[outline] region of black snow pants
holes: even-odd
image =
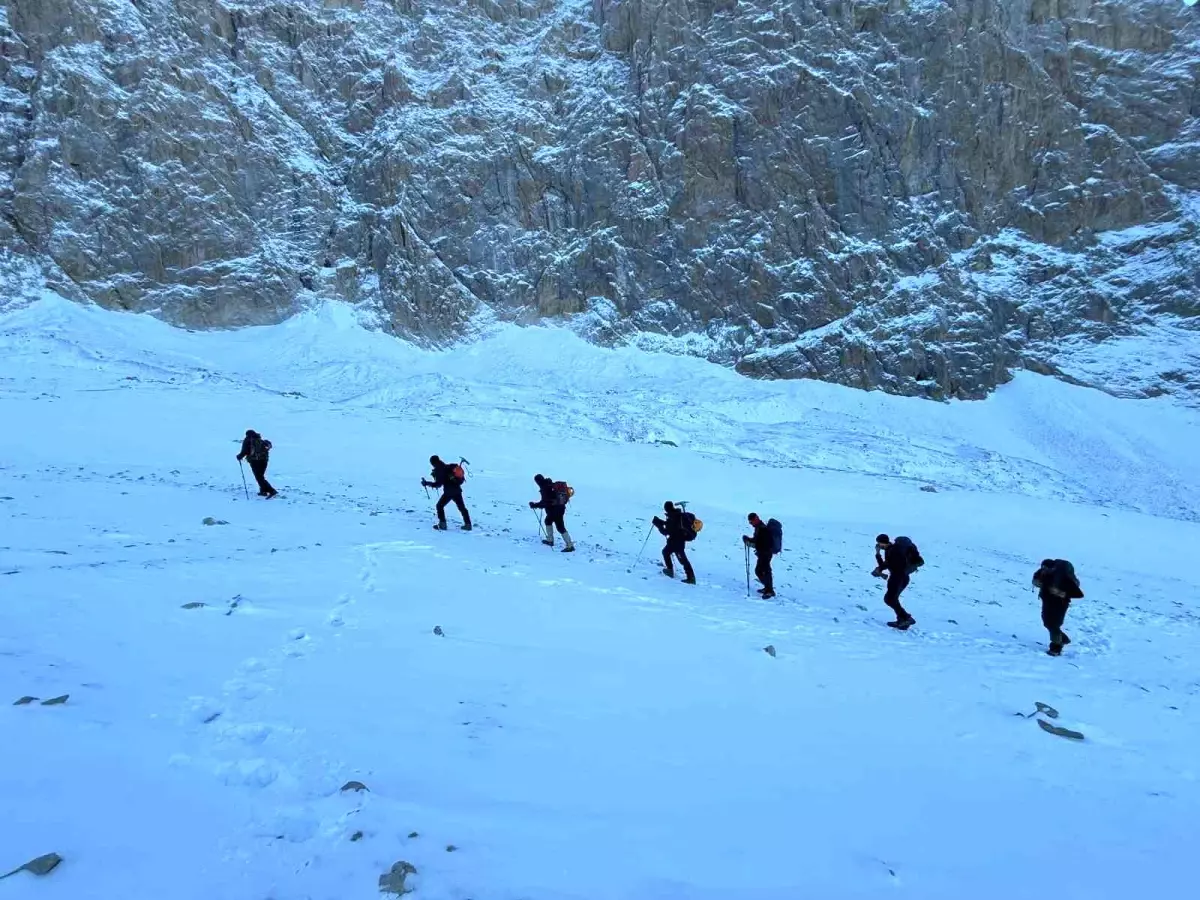
[[[260,495],[268,495],[277,493],[271,485],[266,478],[266,472],[269,460],[267,459],[257,459],[247,458],[252,473],[258,485]]]
[[[768,553],[761,553],[756,555],[755,576],[763,585],[765,591],[773,593],[773,575],[771,565],[772,555]]]
[[[1064,643],[1062,628],[1070,603],[1070,599],[1047,594],[1042,596],[1042,621],[1049,633],[1051,643],[1060,645]]]
[[[471,518],[464,502],[461,486],[457,485],[443,487],[443,494],[436,505],[436,512],[440,524],[445,525],[446,521],[445,509],[451,502],[455,504],[461,515],[465,526],[471,526]]]
[[[547,533],[549,535],[551,527],[555,527],[559,534],[566,534],[565,519],[565,507],[559,506],[551,506],[545,508],[545,522]]]
[[[910,576],[903,572],[894,572],[889,574],[884,601],[895,613],[899,622],[911,617],[900,602],[900,596],[910,583]]]
[[[678,558],[684,569],[686,579],[695,581],[694,571],[686,554],[686,541],[682,538],[669,537],[662,553],[665,567],[669,573],[673,573],[674,569],[673,562],[673,557]]]

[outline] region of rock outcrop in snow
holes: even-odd
[[[372,309],[385,330],[430,344],[453,342],[490,317],[523,322],[564,319],[600,343],[640,342],[703,355],[757,376],[814,378],[931,397],[979,397],[1023,366],[1135,395],[1200,389],[1191,351],[1115,371],[1086,361],[1098,340],[1193,333],[1200,306],[1200,265],[1191,191],[1200,190],[1200,15],[1176,0],[97,0],[6,0],[0,7],[0,269],[8,295],[43,279],[70,297],[157,315],[192,328],[275,322],[315,298],[336,298]]]

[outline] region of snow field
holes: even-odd
[[[1166,404],[1121,401],[1040,379],[1021,378],[986,403],[942,406],[815,385],[760,385],[693,361],[578,346],[545,331],[502,332],[454,356],[421,353],[360,329],[331,309],[277,328],[202,335],[50,300],[0,318],[0,388],[7,425],[0,444],[0,681],[13,697],[71,695],[65,706],[0,706],[0,870],[54,850],[66,861],[45,879],[23,873],[0,883],[4,897],[331,898],[378,897],[378,877],[401,859],[418,869],[408,882],[417,898],[567,898],[1026,897],[1052,880],[1060,897],[1122,897],[1180,890],[1198,803],[1195,544],[1197,510],[1194,414]],[[1066,620],[1073,642],[1061,659],[1048,659],[1029,576],[1046,554],[1071,557],[1087,591]],[[883,627],[882,582],[869,577],[877,531],[911,534],[928,561],[904,597],[919,625],[903,635]],[[658,575],[658,535],[629,572],[653,516],[666,498],[690,501],[706,528],[690,550],[701,584],[689,588]],[[420,482],[430,453],[472,460],[465,494],[478,530],[438,534]],[[746,598],[741,535],[750,508],[784,521],[786,553],[776,561],[779,603]],[[581,550],[568,556],[540,546],[530,510],[537,470],[576,487],[567,523]],[[244,500],[234,456],[247,426],[271,438],[277,501]],[[1038,700],[1054,706],[1083,743],[1045,734],[1030,717]]]

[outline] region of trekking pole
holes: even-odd
[[[641,559],[650,537],[654,529],[654,525],[652,523],[635,561],[628,571],[631,572],[633,567],[635,567]]]
[[[543,530],[543,524],[541,518],[536,509],[531,509],[531,513],[535,516],[535,521],[537,524],[537,531],[539,536],[544,538],[547,534]]]
[[[248,486],[246,480],[243,463],[239,459],[239,469],[240,469],[243,482],[246,499],[249,500]]]
[[[749,544],[744,544],[745,556],[746,584],[746,595],[748,599],[750,596],[750,570],[749,559],[750,555]]]

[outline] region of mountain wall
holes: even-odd
[[[1167,392],[1200,399],[1200,200],[1200,11],[1175,0],[231,0],[0,0],[0,283],[10,299],[46,283],[66,295],[200,329],[276,322],[318,298],[357,303],[386,331],[430,345],[451,345],[490,320],[565,322],[600,343],[632,342],[705,356],[757,377],[808,377],[935,398],[982,396],[1022,366],[1139,397]],[[1180,352],[1107,367],[1074,363],[1132,338],[1151,348],[1162,331]]]

